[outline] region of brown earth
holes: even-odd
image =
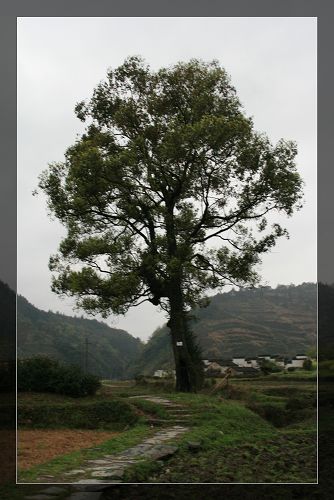
[[[120,433],[102,431],[88,430],[66,430],[19,430],[17,438],[18,456],[18,469],[23,470],[28,469],[32,466],[46,462],[58,456],[66,454],[81,449],[95,446],[109,440]]]

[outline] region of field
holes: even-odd
[[[185,416],[182,425],[186,426],[187,432],[170,442],[177,446],[177,452],[167,460],[143,460],[128,467],[122,482],[179,483],[313,483],[317,481],[316,457],[316,380],[313,371],[313,377],[306,373],[293,373],[283,376],[270,376],[248,379],[233,378],[228,387],[215,396],[208,395],[209,387],[198,394],[176,394],[171,388],[171,384],[154,380],[143,381],[144,385],[132,383],[105,381],[98,396],[75,399],[53,395],[20,393],[18,402],[19,412],[18,453],[19,482],[69,482],[69,471],[82,468],[84,462],[121,452],[140,443],[160,430],[176,424],[167,407],[139,396],[165,398],[177,408],[182,408]],[[115,406],[118,411],[110,411]]]

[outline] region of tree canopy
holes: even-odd
[[[96,87],[90,100],[78,103],[75,110],[79,119],[87,123],[86,132],[65,152],[65,161],[51,164],[40,178],[40,186],[47,195],[50,212],[67,227],[67,235],[60,244],[58,253],[50,258],[50,269],[56,272],[52,286],[55,293],[75,295],[79,306],[88,311],[106,316],[111,313],[124,314],[131,307],[147,301],[160,306],[169,313],[173,341],[187,343],[180,331],[186,329],[185,322],[173,322],[177,315],[184,315],[189,308],[202,300],[207,290],[219,288],[227,284],[253,285],[259,280],[255,268],[260,261],[260,256],[274,246],[277,238],[288,233],[279,224],[267,222],[269,212],[283,212],[289,216],[301,205],[302,181],[295,165],[296,143],[282,139],[273,146],[267,136],[254,130],[252,119],[246,116],[227,74],[217,61],[207,63],[195,60],[154,71],[139,57],[130,57],[119,68],[108,70],[107,79]]]

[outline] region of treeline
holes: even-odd
[[[121,378],[126,377],[127,369],[140,354],[143,346],[141,341],[123,330],[111,328],[105,323],[84,318],[72,317],[57,313],[42,311],[31,305],[25,298],[18,296],[17,309],[18,358],[27,358],[42,355],[73,365],[77,365],[82,369],[103,378]]]

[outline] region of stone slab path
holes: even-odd
[[[186,425],[174,425],[180,423],[184,423],[190,415],[184,407],[165,398],[149,395],[131,396],[130,398],[141,398],[162,405],[169,413],[169,420],[154,420],[157,425],[168,423],[168,427],[163,428],[139,444],[113,455],[104,455],[98,459],[85,461],[81,468],[64,473],[64,483],[72,483],[71,485],[53,486],[47,487],[33,495],[26,496],[25,500],[53,500],[58,497],[74,500],[97,500],[101,498],[103,491],[110,484],[121,483],[127,468],[148,459],[160,461],[173,455],[178,449],[177,445],[169,443],[189,430]],[[39,477],[38,481],[43,481],[44,477]]]

